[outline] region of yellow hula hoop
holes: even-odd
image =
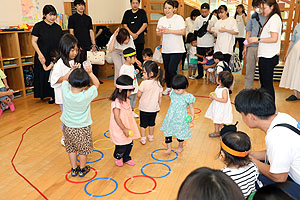
[[[198,113],[197,115],[196,113],[195,116],[194,120],[197,120],[199,117]]]
[[[114,147],[114,145],[110,147],[106,148],[99,148],[95,147],[95,145],[97,142],[104,141],[110,141],[110,139],[106,138],[102,138],[104,139],[99,139],[93,142],[93,146],[95,150],[99,150],[99,151],[103,150],[107,150],[115,148]]]

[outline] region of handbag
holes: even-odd
[[[153,55],[153,60],[152,58],[153,61],[158,63],[163,64],[163,60],[161,52],[161,46],[157,46],[159,47],[156,47]]]
[[[105,52],[101,51],[94,51],[96,52],[91,51],[87,51],[87,60],[89,60],[92,64],[103,65],[105,64]]]

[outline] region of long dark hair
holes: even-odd
[[[58,61],[60,57],[61,58],[63,62],[67,67],[71,68],[69,61],[70,61],[69,56],[71,49],[75,48],[76,44],[78,48],[78,53],[74,60],[75,60],[76,63],[79,63],[80,55],[80,50],[78,46],[78,40],[71,34],[67,33],[65,34],[64,34],[60,40],[59,45],[59,55],[57,59],[55,60]]]
[[[163,70],[159,68],[156,62],[152,61],[148,60],[150,61],[146,61],[144,65],[144,68],[148,76],[152,71],[153,75],[153,76],[150,77],[150,79],[154,79],[159,82],[160,82],[161,86],[165,86],[164,85]]]
[[[43,14],[43,21],[45,19],[47,14],[54,15],[56,16],[57,14],[57,12],[54,6],[50,5],[45,5],[43,8],[43,12],[42,10]]]
[[[127,100],[127,93],[128,91],[132,91],[135,89],[122,89],[116,88],[109,99],[113,101],[115,101],[117,99],[122,102],[126,102]],[[126,75],[121,75],[121,76],[117,78],[116,83],[118,85],[124,86],[128,86],[133,85],[133,80],[130,76]]]
[[[245,8],[243,4],[239,4],[236,8],[236,11],[234,16],[235,20],[237,15],[238,15],[237,9],[240,7],[242,8],[242,12],[246,17],[247,15],[245,11]]]
[[[266,4],[270,7],[273,6],[273,8],[270,14],[268,15],[266,20],[260,32],[261,33],[263,29],[269,20],[274,14],[278,14],[282,22],[281,12],[278,4],[276,1],[277,0],[262,0],[263,5],[264,4]]]

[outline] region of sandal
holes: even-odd
[[[146,137],[141,137],[140,141],[144,146],[146,143]]]
[[[290,96],[284,100],[288,101],[293,101],[300,100],[300,99],[299,99],[294,95],[292,95]]]
[[[211,138],[216,137],[220,137],[220,132],[214,132],[210,134],[209,133],[209,137],[213,137]]]
[[[150,143],[151,142],[154,140],[154,136],[152,135],[148,135],[148,139]]]

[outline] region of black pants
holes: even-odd
[[[171,143],[172,143],[172,137],[171,136],[169,137],[165,137],[165,142],[166,144]],[[185,140],[181,140],[177,138],[178,143],[179,142],[183,142]]]
[[[279,56],[277,55],[273,56],[275,57],[269,58],[259,57],[259,75],[261,86],[261,88],[263,88],[269,92],[273,97],[273,98],[275,102],[275,93],[273,83],[273,72],[275,67],[279,62]]]
[[[243,43],[245,40],[245,38],[235,38],[235,44],[233,48],[233,52],[234,50],[235,52],[236,44],[239,43],[239,58],[241,62],[243,59],[243,55],[242,54],[244,47],[244,43]]]
[[[80,60],[81,66],[83,62],[87,60],[87,51],[91,50],[88,48],[82,48],[80,52]],[[94,65],[93,63],[92,67],[93,73],[97,78],[98,76],[99,67],[98,65]]]
[[[162,53],[163,63],[164,63],[165,75],[165,80],[168,88],[171,88],[171,82],[174,76],[178,74],[177,73],[178,66],[182,58],[182,54],[184,53],[169,53],[171,54]]]
[[[135,48],[136,46],[137,59],[142,63],[143,63],[142,52],[144,48],[144,43],[136,43],[134,40]]]
[[[204,56],[206,56],[206,52],[207,52],[209,48],[214,48],[212,47],[197,47],[197,54]],[[198,64],[198,74],[199,78],[202,78],[204,74],[203,70],[203,66],[202,64]],[[198,57],[198,61],[201,61],[202,63],[203,59],[202,57]]]
[[[229,66],[229,62],[232,55],[230,54],[223,54],[224,56],[224,60]]]
[[[131,144],[123,145],[115,145],[114,158],[118,159],[118,160],[122,158],[123,158],[123,162],[127,162],[127,161],[131,160],[130,154],[133,146],[133,142],[129,143]]]

